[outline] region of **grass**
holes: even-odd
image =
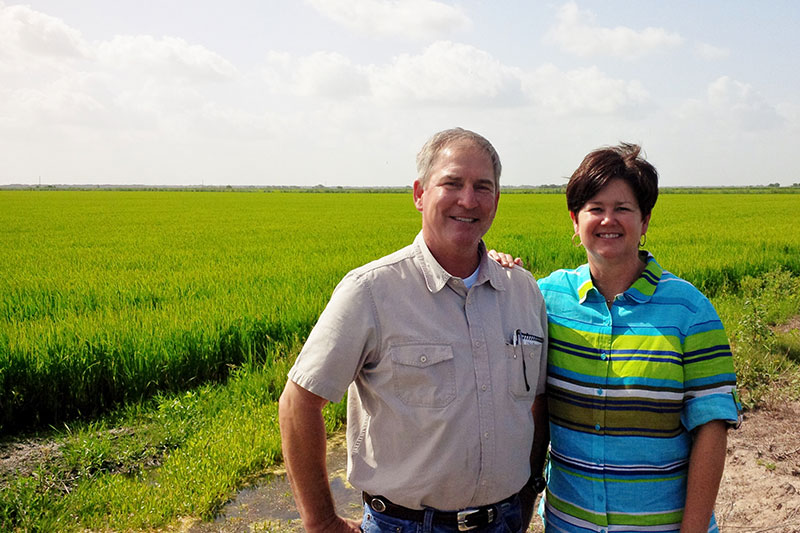
[[[225,501],[281,459],[275,404],[292,361],[335,285],[347,270],[410,243],[420,226],[408,194],[360,194],[133,192],[0,192],[0,347],[0,415],[4,432],[32,424],[54,428],[43,434],[55,445],[44,448],[39,460],[0,478],[0,531],[146,530],[170,525],[179,517],[213,518]],[[709,293],[729,333],[745,404],[752,407],[777,390],[788,397],[800,397],[800,341],[796,333],[779,327],[800,312],[800,239],[793,225],[796,195],[680,194],[660,197],[648,237],[648,247],[665,267]],[[503,197],[495,224],[486,239],[490,246],[520,255],[537,277],[585,262],[584,252],[569,245],[572,229],[560,195],[513,194]],[[344,404],[326,407],[326,423],[331,431],[344,420]]]

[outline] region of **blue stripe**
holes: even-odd
[[[702,354],[713,352],[723,351],[725,354],[730,355],[730,349],[729,345],[725,344],[726,345],[717,345],[696,350],[685,352],[684,357],[688,359],[697,355]]]
[[[667,350],[649,350],[617,349],[603,350],[574,344],[555,339],[551,339],[550,346],[560,348],[560,351],[588,359],[599,359],[601,357],[588,355],[586,352],[597,354],[605,353],[613,359],[619,361],[632,361],[636,360],[647,361],[668,362],[676,364],[682,364],[681,356],[678,352]],[[668,359],[649,357],[644,356],[648,354],[669,356],[674,359]],[[640,357],[617,357],[622,354],[638,354]]]
[[[567,420],[557,417],[551,415],[551,421],[568,430],[571,429],[563,424],[566,423],[574,427],[585,429],[584,433],[596,434],[601,433],[635,432],[639,433],[661,435],[669,436],[673,435],[680,426],[673,429],[641,428],[635,427],[615,427],[601,426],[599,431],[594,425],[589,425]],[[562,423],[558,423],[559,419]]]
[[[579,386],[596,387],[601,385],[605,388],[620,390],[637,389],[667,392],[683,393],[684,389],[683,383],[679,383],[674,380],[632,376],[614,377],[597,376],[582,374],[565,369],[553,366],[548,366],[548,378],[560,379]]]
[[[551,451],[550,457],[564,468],[590,473],[611,473],[621,476],[629,477],[636,476],[662,476],[668,474],[684,471],[688,468],[688,461],[682,461],[678,463],[674,463],[664,467],[660,467],[656,465],[639,465],[635,467],[627,467],[623,465],[612,465],[606,464],[602,465],[587,463],[581,463],[572,461],[566,457]]]

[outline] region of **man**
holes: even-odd
[[[491,225],[499,202],[500,159],[491,144],[477,133],[458,128],[434,134],[417,156],[418,177],[413,186],[414,205],[422,214],[422,230],[411,246],[352,271],[340,282],[289,374],[279,412],[284,457],[295,500],[307,532],[401,531],[409,525],[425,532],[473,531],[478,532],[522,531],[530,519],[535,494],[544,487],[541,475],[547,443],[547,417],[543,394],[546,368],[546,316],[542,297],[532,276],[521,268],[505,269],[488,258],[482,238]],[[338,402],[348,390],[348,478],[353,486],[363,491],[364,516],[361,524],[336,516],[325,467],[326,439],[321,409],[329,401]]]

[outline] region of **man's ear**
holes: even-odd
[[[419,212],[423,212],[423,206],[422,199],[424,191],[421,183],[419,180],[415,180],[413,186],[413,192],[414,204],[416,208]]]

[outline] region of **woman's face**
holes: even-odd
[[[613,179],[583,205],[577,214],[570,213],[574,226],[575,232],[579,233],[581,241],[585,247],[590,258],[598,262],[620,262],[629,261],[638,257],[638,246],[641,235],[647,231],[650,216],[643,218],[636,198],[631,188],[623,179]]]

